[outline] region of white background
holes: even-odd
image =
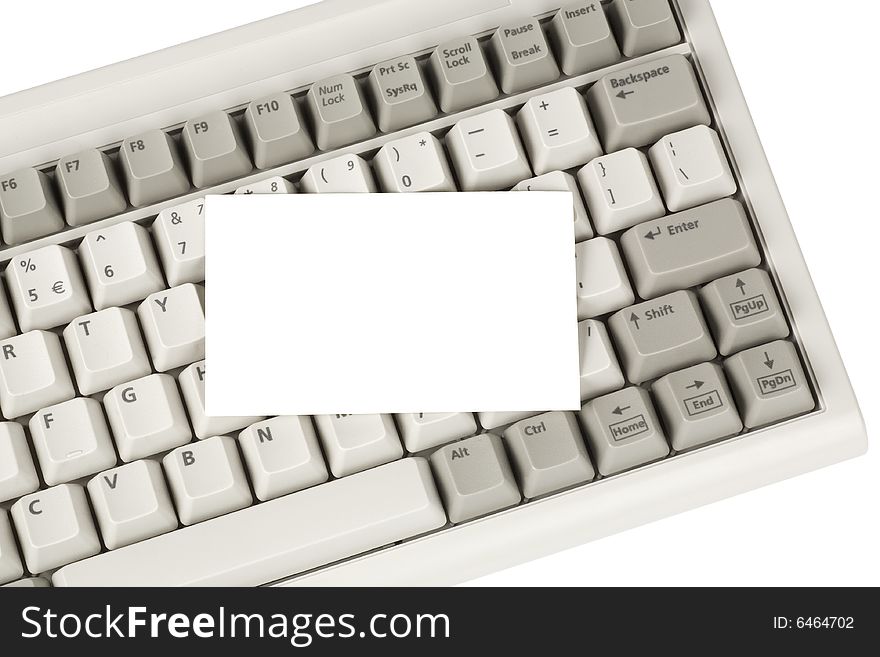
[[[880,23],[879,4],[866,0],[838,4],[817,0],[715,0],[713,5],[779,185],[862,406],[870,434],[880,426],[878,368],[880,278],[876,264],[880,255],[878,97],[875,90],[880,48],[875,27]],[[868,456],[743,495],[478,580],[483,585],[880,585],[880,452],[875,448]],[[113,0],[46,0],[38,3],[4,2],[0,60],[5,63],[0,81],[0,95],[307,4],[300,0],[251,0],[244,2],[158,0],[126,4]]]

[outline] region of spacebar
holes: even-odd
[[[268,583],[441,527],[446,523],[446,516],[438,495],[428,462],[421,458],[407,458],[148,540],[96,556],[60,569],[53,576],[54,586],[248,586]]]

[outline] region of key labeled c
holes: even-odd
[[[33,515],[39,515],[44,512],[36,506],[42,502],[39,499],[31,501],[28,507],[29,512]]]

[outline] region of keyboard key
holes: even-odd
[[[369,95],[379,129],[384,132],[391,132],[433,119],[437,113],[437,108],[427,89],[418,64],[411,55],[377,64],[372,70],[366,82]]]
[[[146,229],[132,222],[125,222],[87,234],[77,251],[95,308],[101,310],[114,306],[121,306],[141,300],[150,294],[164,289],[165,285],[158,261]]]
[[[680,291],[621,310],[610,318],[608,324],[624,365],[627,377],[631,382],[640,383],[678,369],[714,359],[717,353],[694,293],[689,291]]]
[[[564,170],[586,163],[602,154],[596,130],[590,117],[583,96],[570,86],[531,98],[517,114],[517,123],[527,148],[534,171],[539,175],[555,170]]]
[[[189,366],[180,373],[178,379],[180,387],[196,437],[202,439],[217,435],[230,433],[239,430],[264,418],[259,416],[248,417],[228,416],[207,416],[205,410],[205,386],[206,368],[205,361],[203,360]]]
[[[536,19],[499,27],[490,41],[490,53],[497,72],[501,89],[508,94],[515,94],[555,80],[559,77],[559,69],[548,46],[540,24]]]
[[[536,411],[509,411],[507,412],[479,412],[477,416],[482,427],[489,430],[495,429],[532,416],[536,414]]]
[[[589,89],[587,96],[592,115],[602,136],[606,152],[613,152],[629,147],[639,147],[653,144],[665,135],[699,124],[709,125],[711,119],[691,64],[682,55],[673,55],[637,65],[606,75]]]
[[[316,148],[302,121],[297,103],[289,93],[279,93],[250,103],[244,115],[244,122],[253,154],[254,163],[258,169],[267,169],[309,157]]]
[[[432,455],[431,462],[438,486],[451,522],[459,523],[516,505],[521,501],[521,495],[500,438],[493,434],[483,434],[444,447]]]
[[[700,290],[700,297],[721,354],[726,356],[744,349],[787,337],[790,333],[789,327],[769,275],[762,270],[752,269],[714,281]]]
[[[46,588],[50,586],[49,582],[43,578],[38,577],[34,578],[29,578],[23,579],[4,585],[4,587],[11,588]]]
[[[6,278],[12,302],[22,332],[38,329],[46,329],[66,324],[78,316],[91,312],[92,308],[75,255],[70,249],[56,245],[50,245],[14,258],[6,267]]]
[[[201,285],[184,284],[149,296],[138,307],[138,315],[155,369],[161,372],[189,364],[204,357],[205,346],[204,289]]]
[[[130,462],[166,451],[188,443],[193,439],[190,427],[174,378],[166,374],[153,374],[137,380],[117,386],[104,396],[103,402],[120,457],[124,462]]]
[[[727,359],[724,367],[737,401],[745,426],[751,429],[781,421],[810,411],[815,408],[815,402],[794,346],[788,341],[775,341],[740,353]]]
[[[428,70],[441,110],[447,113],[453,113],[489,102],[498,96],[498,88],[490,71],[479,43],[474,37],[465,37],[446,42],[438,46],[429,59]]]
[[[407,413],[396,415],[397,422],[404,444],[409,452],[414,453],[433,448],[463,438],[474,435],[478,432],[477,424],[472,413]]]
[[[88,482],[87,488],[104,543],[108,549],[113,550],[177,529],[178,523],[159,463],[147,460],[127,464],[102,473]]]
[[[621,389],[626,383],[619,362],[604,324],[595,320],[587,320],[579,323],[580,382],[581,400],[591,399]]]
[[[32,331],[0,342],[0,406],[3,416],[10,419],[34,412],[40,408],[74,398],[75,393],[58,335],[43,331]]]
[[[79,485],[63,484],[21,498],[12,506],[11,513],[28,570],[32,573],[42,573],[99,553],[101,546],[92,518],[84,489]]]
[[[2,282],[0,278],[0,340],[17,335],[18,331],[12,312],[9,306],[8,298],[6,294]]]
[[[80,393],[86,396],[106,390],[120,383],[148,375],[151,371],[150,363],[134,313],[125,308],[110,308],[78,318],[65,329],[63,334],[67,350]]]
[[[337,477],[342,477],[398,459],[403,456],[403,451],[397,431],[390,415],[321,415],[314,417],[331,471]]]
[[[676,290],[683,289],[706,283],[716,278],[758,265],[762,261],[745,212],[739,201],[728,199],[645,223],[624,233],[621,239],[621,245],[640,296],[648,299]]]
[[[235,190],[235,194],[240,195],[265,194],[291,194],[296,193],[296,189],[293,183],[282,177],[275,176],[256,183],[243,186]]]
[[[303,191],[307,193],[372,193],[377,191],[374,179],[369,166],[365,160],[357,155],[348,154],[340,156],[314,165],[307,170],[301,181]]]
[[[343,74],[314,83],[307,94],[307,110],[313,126],[318,147],[325,152],[359,141],[365,140],[375,135],[376,127],[364,103],[358,84],[351,75]]]
[[[381,188],[386,192],[452,192],[457,190],[444,150],[438,139],[426,131],[404,138],[389,142],[378,152],[373,161]]]
[[[577,183],[572,175],[561,171],[555,171],[521,182],[515,187],[513,191],[566,191],[572,194],[574,210],[574,225],[575,241],[579,242],[593,237],[594,233]]]
[[[180,520],[183,525],[190,525],[250,506],[253,501],[234,439],[227,436],[220,436],[178,448],[164,457],[163,464]]]
[[[22,169],[0,178],[0,230],[3,240],[10,245],[21,244],[62,230],[65,224],[55,199],[50,181],[45,174],[34,169]]]
[[[24,431],[21,425],[15,422],[1,422],[0,427],[0,502],[8,501],[37,490],[39,486],[39,481]]]
[[[614,0],[609,7],[609,18],[620,41],[622,50],[627,57],[637,57],[678,43],[682,38],[668,0]]]
[[[182,195],[188,192],[191,186],[173,138],[161,130],[151,130],[135,136],[124,139],[119,152],[119,160],[131,204],[136,207],[144,207],[160,201]]]
[[[621,56],[620,51],[613,35],[601,3],[597,1],[582,0],[567,5],[561,8],[549,25],[549,35],[561,67],[566,75],[576,76],[605,67],[618,61]]]
[[[81,562],[55,573],[53,580],[56,586],[100,586],[259,585],[306,571],[439,528],[446,524],[446,518],[426,460],[417,458],[402,460],[258,505]],[[295,527],[297,531],[279,531],[279,527]]]
[[[663,377],[652,385],[652,390],[673,448],[678,452],[738,434],[743,426],[720,367],[713,363],[704,363]]]
[[[198,188],[209,187],[239,177],[245,176],[253,170],[252,163],[244,146],[240,132],[235,120],[225,112],[217,111],[188,121],[183,128],[182,139],[193,183]]]
[[[604,235],[626,229],[650,219],[665,215],[665,208],[645,155],[640,151],[630,148],[595,159],[578,171],[578,178],[584,193],[597,233]]]
[[[112,162],[106,154],[94,149],[89,149],[60,159],[55,170],[55,176],[67,223],[74,226],[86,224],[124,211],[128,205]]]
[[[446,136],[446,143],[451,155],[463,191],[491,191],[509,188],[521,181],[533,176],[511,116],[500,110],[496,109],[459,121]]]
[[[262,502],[323,483],[328,480],[328,473],[311,418],[295,416],[273,418],[250,426],[239,434],[239,442],[256,496]]]
[[[76,398],[38,411],[31,419],[28,426],[45,481],[50,486],[75,480],[114,466],[117,461],[109,431],[99,402],[90,398]]]
[[[579,320],[588,319],[616,311],[633,303],[635,298],[616,244],[607,238],[601,237],[576,244],[577,272],[577,303]]]
[[[525,497],[533,498],[592,480],[595,474],[574,415],[568,412],[551,412],[515,424],[504,432],[503,437],[511,456],[511,460]]]
[[[4,584],[16,580],[21,577],[24,573],[21,560],[7,513],[4,509],[0,508],[0,584]]]
[[[599,472],[606,477],[667,456],[669,448],[647,392],[640,388],[631,387],[593,400],[587,403],[580,412],[580,419],[586,431],[586,437]]]
[[[737,191],[737,185],[717,133],[710,128],[700,125],[665,137],[652,147],[649,152],[654,170],[660,183],[667,206],[673,212],[684,210],[729,196]]]
[[[199,283],[205,280],[205,240],[204,217],[204,199],[199,199],[164,210],[159,214],[153,225],[153,233],[169,286],[177,286],[186,283]]]

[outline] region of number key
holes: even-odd
[[[376,191],[375,183],[369,166],[364,159],[356,155],[344,155],[312,166],[302,178],[302,189],[308,193],[370,193]]]
[[[374,159],[374,163],[381,186],[385,192],[448,192],[455,191],[455,184],[445,154],[439,141],[431,133],[424,132],[401,139],[390,142],[381,149]]]
[[[205,239],[204,216],[204,199],[198,199],[185,204],[166,209],[160,213],[153,225],[153,232],[169,286],[175,286],[190,282],[194,283],[203,281],[205,277]]]

